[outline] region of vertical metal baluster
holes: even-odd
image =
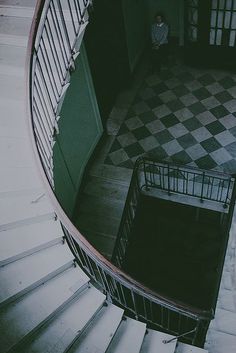
[[[53,52],[54,53],[56,58],[57,58],[57,65],[56,65],[60,71],[61,78],[61,82],[64,82],[65,77],[64,76],[62,64],[58,54],[58,51],[55,46],[54,40],[55,40],[53,35],[51,25],[48,19],[48,18],[46,19],[47,25],[46,27],[45,25],[45,30],[47,33],[49,39],[50,36],[51,40],[49,40],[51,52]],[[65,64],[64,62],[64,66],[65,68]]]
[[[202,181],[201,194],[200,201],[203,202],[203,198],[204,188],[205,176],[205,172],[203,172],[202,175]]]
[[[37,98],[38,98],[42,108],[44,112],[45,120],[46,123],[48,128],[52,135],[53,135],[53,131],[54,127],[52,122],[50,116],[49,108],[44,96],[42,88],[38,79],[37,74],[35,76],[35,83],[34,87],[37,94]],[[53,115],[55,115],[54,112],[51,106],[51,108]]]
[[[46,62],[45,57],[43,53],[43,51],[40,43],[39,48],[39,50],[41,54],[41,59],[43,60],[40,60],[40,56],[38,56],[40,62],[42,67],[44,66],[44,70],[43,69],[45,81],[46,81],[46,75],[48,78],[51,89],[50,90],[51,93],[54,97],[55,102],[58,103],[59,93],[57,95],[57,89],[56,84],[55,82],[55,87],[53,83],[55,79],[51,79],[51,76],[49,72],[49,69]],[[49,90],[49,85],[47,85],[47,86]],[[44,71],[46,70],[46,72]],[[43,63],[43,66],[42,65]]]
[[[58,7],[62,24],[63,31],[65,36],[66,43],[68,48],[68,50],[71,56],[72,51],[72,47],[70,41],[70,39],[68,31],[65,20],[64,15],[64,13],[61,4],[61,0],[56,0]],[[74,24],[73,17],[71,17],[71,21],[73,25]]]
[[[46,22],[44,28],[46,38],[50,48],[50,52],[51,52],[54,64],[54,66],[57,72],[57,74],[61,84],[62,85],[64,84],[63,75],[63,74],[60,61],[58,56],[57,51],[53,50],[52,45],[50,38],[49,32],[50,32],[48,27],[46,26]],[[46,21],[48,22],[47,18]]]
[[[228,205],[227,204],[228,197],[229,195],[230,186],[231,182],[230,184],[231,179],[228,179],[228,183],[227,190],[224,202],[224,206],[222,207],[227,208]]]

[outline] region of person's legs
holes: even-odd
[[[159,54],[160,68],[163,65],[167,64],[168,58],[168,45],[166,44],[164,44],[160,46],[159,50]]]
[[[151,67],[152,71],[153,71],[159,72],[160,70],[161,61],[160,63],[160,57],[159,50],[161,49],[152,49],[151,52]]]

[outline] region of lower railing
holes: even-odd
[[[162,296],[152,291],[136,281],[106,259],[92,247],[74,226],[64,211],[57,198],[54,191],[53,158],[53,146],[59,132],[58,123],[62,101],[70,81],[70,73],[76,69],[74,60],[79,53],[79,49],[85,28],[88,22],[88,13],[87,9],[91,1],[87,0],[38,0],[29,38],[27,70],[27,90],[30,133],[32,140],[32,145],[39,167],[44,185],[47,191],[57,216],[60,220],[68,243],[79,265],[90,277],[94,284],[104,292],[110,300],[124,308],[131,315],[148,323],[152,327],[183,337],[191,344],[202,345],[204,336],[213,313],[206,312]],[[146,188],[161,185],[163,189],[171,190],[175,188],[174,181],[177,176],[170,180],[171,170],[165,167],[161,178],[155,173],[150,172],[152,168],[157,167],[153,164],[149,164],[145,171],[144,176]],[[138,199],[139,180],[134,176],[134,189],[129,192],[131,202],[127,213],[129,221],[125,227],[128,236],[130,226]],[[225,206],[228,206],[232,188],[228,188],[228,192],[216,193]],[[211,187],[215,182],[212,178],[207,192],[204,187],[201,193],[201,198],[212,197]],[[118,239],[122,247],[125,243],[126,239],[124,235]],[[192,182],[192,189],[197,187],[197,176]],[[181,171],[183,180],[189,179],[189,175]],[[183,186],[187,183],[183,181]]]
[[[186,196],[186,203],[192,202],[194,206],[198,205],[202,207],[204,202],[207,202],[207,208],[213,207],[219,211],[224,213],[223,221],[224,219],[224,226],[227,228],[235,201],[235,177],[230,175],[213,171],[204,170],[171,164],[167,162],[146,159],[142,157],[137,160],[135,164],[125,205],[117,236],[112,258],[113,263],[121,268],[124,260],[127,247],[130,242],[131,232],[140,195],[144,193],[151,196],[159,195],[159,197],[163,197],[167,196],[171,199],[175,196],[181,196],[181,202],[184,202],[182,195]]]
[[[212,312],[207,312],[203,310],[198,310],[176,301],[170,300],[166,297],[162,297],[156,293],[145,287],[107,261],[101,261],[94,250],[86,248],[84,242],[75,239],[66,228],[62,225],[69,245],[77,260],[79,265],[90,277],[94,284],[100,288],[107,296],[108,300],[125,309],[125,313],[136,319],[146,322],[151,327],[166,332],[182,339],[190,344],[201,346],[203,345],[206,332],[210,322],[213,317]]]

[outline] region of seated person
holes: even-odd
[[[168,25],[164,22],[164,20],[163,16],[159,13],[157,13],[155,17],[155,21],[152,26],[151,29],[152,52],[152,69],[155,71],[160,71],[161,67],[162,64],[167,60],[168,48],[168,37],[169,29]]]

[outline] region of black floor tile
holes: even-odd
[[[202,103],[201,102],[197,102],[193,104],[188,107],[189,110],[195,115],[197,115],[204,112],[205,110],[206,112],[206,109]]]
[[[194,117],[192,118],[191,118],[183,122],[183,124],[189,131],[193,131],[201,127],[202,126],[200,122]]]
[[[204,87],[201,88],[196,90],[191,93],[194,94],[198,100],[203,100],[211,96],[210,92]]]
[[[166,104],[172,112],[175,112],[183,108],[184,106],[184,104],[178,99],[174,100],[173,100],[169,102]]]
[[[173,140],[173,136],[171,135],[167,129],[165,130],[164,130],[156,134],[155,136],[159,144],[162,145],[172,140]]]
[[[229,114],[229,112],[224,106],[220,105],[216,107],[211,109],[210,112],[218,119],[223,117]]]
[[[137,140],[140,140],[146,137],[150,136],[150,132],[145,126],[141,126],[143,127],[140,127],[136,129],[132,130],[133,135],[135,136]]]
[[[174,114],[169,114],[171,115],[168,115],[160,119],[161,121],[167,128],[173,126],[178,123],[179,123],[179,121]]]
[[[219,142],[213,137],[210,138],[202,142],[201,143],[202,147],[209,153],[210,153],[220,148],[221,148],[221,146]]]
[[[188,154],[184,151],[181,151],[177,153],[172,156],[171,159],[174,161],[172,162],[176,162],[180,164],[187,164],[191,162],[192,162],[192,160]]]
[[[196,160],[195,161],[195,162],[198,166],[199,168],[206,169],[212,169],[216,167],[217,165],[215,161],[210,157],[212,156],[207,155],[205,156],[200,158]]]
[[[185,149],[192,146],[196,144],[197,142],[194,138],[190,133],[187,134],[178,138],[177,140],[180,145]]]
[[[213,75],[207,74],[205,74],[201,76],[198,79],[198,80],[202,85],[206,86],[211,84],[215,82],[215,79],[211,76]]]
[[[144,153],[144,151],[138,142],[134,143],[124,148],[125,151],[129,157],[130,158],[137,156],[139,156],[139,155]]]
[[[222,104],[223,104],[232,99],[234,98],[226,91],[221,91],[223,92],[220,92],[216,94],[215,93],[215,98]]]
[[[224,87],[226,89],[230,88],[236,85],[236,82],[229,76],[227,76],[225,77],[219,81],[220,85]]]
[[[218,121],[215,121],[205,126],[209,131],[212,135],[216,135],[225,130],[227,129]]]

